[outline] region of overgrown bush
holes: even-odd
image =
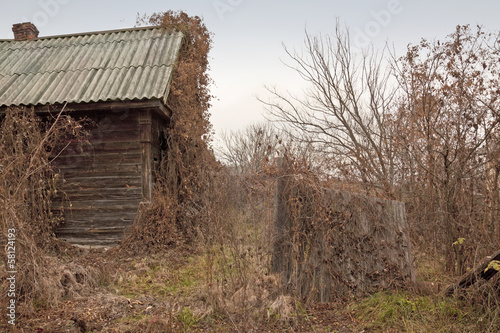
[[[207,191],[217,166],[214,157],[208,148],[211,132],[211,126],[208,119],[211,96],[209,90],[211,80],[208,74],[208,53],[211,47],[211,36],[200,17],[191,17],[183,12],[168,11],[138,18],[138,22],[161,27],[169,30],[173,29],[183,32],[184,39],[176,66],[167,103],[172,112],[169,124],[164,130],[168,153],[161,162],[160,169],[157,173],[157,180],[151,204],[143,206],[127,239],[123,242],[124,248],[142,251],[155,251],[172,247],[181,244],[192,243],[208,224],[209,214],[207,209],[208,199],[210,195]]]
[[[81,124],[62,111],[54,114],[49,113],[43,121],[36,115],[33,109],[25,108],[9,108],[2,116],[0,131],[0,204],[1,230],[0,241],[5,250],[2,257],[4,265],[1,275],[2,287],[2,295],[7,295],[8,284],[6,271],[15,271],[15,299],[24,310],[25,315],[35,306],[54,305],[58,303],[71,287],[70,280],[65,287],[61,281],[73,277],[57,260],[46,256],[46,251],[54,240],[54,227],[61,221],[61,216],[54,215],[51,210],[52,199],[57,195],[58,174],[51,168],[50,162],[57,154],[63,138],[75,137],[84,138],[84,133]]]

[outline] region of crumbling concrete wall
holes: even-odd
[[[402,286],[415,279],[410,241],[407,226],[405,206],[402,202],[373,198],[349,192],[326,188],[310,183],[303,177],[284,172],[278,181],[272,264],[272,271],[280,273],[282,281],[288,292],[308,300],[327,302],[335,298]]]

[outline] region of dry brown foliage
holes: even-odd
[[[84,137],[81,124],[75,121],[63,111],[54,114],[48,113],[44,122],[37,116],[32,108],[9,108],[2,116],[0,132],[0,189],[1,243],[5,248],[1,275],[2,287],[2,295],[7,295],[7,271],[16,271],[16,299],[19,313],[26,315],[35,307],[56,305],[62,298],[76,294],[81,290],[78,286],[95,284],[95,272],[83,268],[77,265],[66,265],[53,258],[47,256],[47,251],[55,241],[53,229],[61,220],[61,216],[54,216],[51,210],[51,201],[57,194],[58,175],[51,169],[50,162],[57,154],[62,138]],[[8,246],[15,249],[15,263],[7,261]],[[5,297],[2,302],[9,301]]]
[[[500,247],[498,140],[500,104],[498,87],[500,83],[500,51],[498,47],[498,34],[487,33],[480,27],[458,26],[455,31],[444,39],[432,41],[424,40],[415,45],[409,44],[406,55],[400,58],[386,56],[371,49],[361,56],[352,47],[348,32],[338,25],[333,36],[306,36],[304,52],[287,51],[292,67],[308,84],[308,88],[300,98],[272,89],[273,99],[265,102],[269,114],[297,140],[309,144],[317,155],[320,167],[344,184],[364,190],[369,194],[406,202],[412,238],[416,249],[425,256],[431,255],[445,261],[446,269],[459,275],[473,266],[477,260]]]
[[[200,17],[191,17],[183,12],[168,11],[138,18],[138,22],[170,29],[175,29],[184,33],[184,39],[174,75],[167,103],[173,112],[168,126],[164,131],[167,144],[167,153],[157,173],[157,182],[151,204],[143,206],[129,237],[123,243],[123,248],[142,250],[157,250],[193,241],[207,223],[207,191],[216,162],[208,149],[211,127],[208,119],[211,96],[209,90],[211,80],[207,73],[208,69],[208,53],[211,47],[211,36]]]
[[[500,226],[498,216],[498,179],[497,175],[498,157],[498,130],[500,105],[498,98],[498,86],[500,82],[500,52],[494,48],[496,38],[479,27],[474,29],[469,26],[457,26],[456,30],[445,39],[440,41],[422,40],[418,45],[409,45],[407,54],[397,61],[397,76],[403,93],[394,114],[393,143],[400,157],[397,190],[399,197],[407,203],[412,233],[418,247],[427,253],[433,252],[446,259],[446,268],[460,275],[473,266],[480,258],[499,248]]]
[[[288,293],[306,301],[328,302],[340,298],[344,299],[375,290],[403,287],[414,279],[410,242],[406,228],[406,217],[403,203],[373,198],[346,191],[339,191],[329,180],[316,172],[312,172],[307,160],[290,157],[286,155],[283,160],[283,166],[279,173],[277,218],[275,248],[273,254],[273,271],[281,273],[283,286]]]

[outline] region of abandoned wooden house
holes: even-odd
[[[164,151],[162,144],[163,130],[168,123],[171,112],[166,103],[175,67],[183,41],[183,33],[154,27],[148,27],[44,37],[38,37],[38,29],[31,22],[13,25],[14,40],[0,40],[0,109],[4,111],[10,107],[23,106],[32,107],[41,115],[60,110],[64,107],[76,119],[84,117],[90,119],[87,130],[90,134],[87,143],[71,141],[54,161],[54,166],[62,179],[65,198],[59,204],[64,210],[64,222],[56,231],[57,237],[76,244],[99,245],[109,245],[117,243],[123,236],[124,230],[132,224],[136,216],[140,203],[150,201],[156,168]]]

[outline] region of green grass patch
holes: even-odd
[[[195,327],[197,322],[197,318],[196,317],[193,313],[190,308],[186,307],[184,307],[184,308],[177,316],[178,321],[182,324],[183,328],[183,332],[188,332],[190,329]]]
[[[498,325],[498,318],[493,318],[482,308],[469,302],[465,299],[431,296],[418,296],[404,292],[379,292],[368,297],[351,306],[356,318],[362,322],[362,328],[375,331],[426,332],[465,332],[469,331],[480,332],[489,332]]]
[[[181,265],[173,265],[160,259],[148,259],[131,263],[131,270],[122,274],[117,277],[112,285],[117,294],[130,298],[135,298],[146,294],[164,298],[171,297],[175,297],[190,293],[205,282],[205,278],[201,263],[205,260],[203,256],[194,256],[189,258]]]

